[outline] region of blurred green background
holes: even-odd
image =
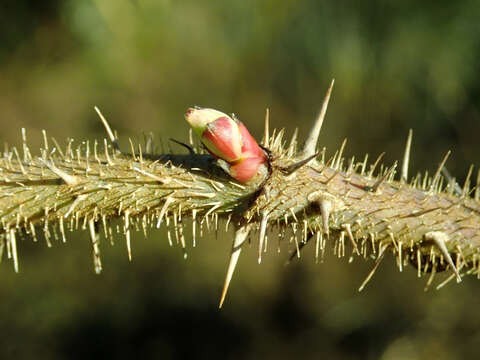
[[[430,174],[448,149],[454,150],[446,167],[462,181],[470,164],[480,165],[478,140],[480,132],[480,4],[477,0],[455,1],[293,1],[43,0],[17,0],[0,2],[0,140],[19,145],[21,127],[25,127],[33,149],[40,147],[42,128],[62,142],[70,136],[78,140],[106,137],[92,106],[98,105],[125,142],[128,137],[140,139],[151,130],[157,138],[186,140],[188,130],[182,116],[188,106],[198,105],[236,113],[260,139],[265,108],[270,107],[272,126],[285,128],[290,135],[297,126],[303,140],[332,77],[336,82],[321,139],[331,155],[348,136],[346,156],[386,153],[387,165],[401,157],[408,128],[414,128],[411,174],[428,169]],[[163,230],[151,232],[146,240],[140,232],[134,235],[132,264],[128,262],[122,235],[114,246],[102,243],[104,272],[98,277],[93,272],[88,235],[84,231],[70,235],[67,245],[55,241],[51,250],[42,242],[23,241],[19,244],[21,273],[16,276],[9,261],[0,265],[0,359],[192,358],[275,359],[303,358],[350,359],[455,359],[478,358],[480,338],[480,282],[468,276],[461,285],[450,284],[440,291],[423,291],[426,279],[417,280],[415,271],[408,267],[401,275],[388,258],[362,294],[356,291],[373,264],[357,260],[352,263],[334,258],[329,247],[324,264],[314,265],[312,249],[307,249],[301,261],[284,268],[288,250],[270,252],[261,266],[257,265],[254,245],[243,254],[223,311],[216,310],[230,246],[231,233],[203,238],[185,262],[179,249],[169,247]]]

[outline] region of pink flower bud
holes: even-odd
[[[210,153],[214,156],[225,161],[229,164],[229,174],[239,182],[246,183],[257,175],[265,166],[267,159],[265,152],[259,146],[255,140],[250,134],[244,124],[219,111],[211,109],[195,109],[189,108],[185,116],[187,121],[200,138],[202,142]]]
[[[258,174],[260,169],[265,166],[266,159],[258,157],[247,158],[243,159],[236,163],[230,166],[230,174],[233,178],[242,183],[246,183]]]
[[[237,124],[234,120],[226,116],[223,116],[218,118],[214,121],[207,124],[206,128],[202,134],[201,137],[202,142],[211,153],[217,157],[229,162],[238,161],[242,156],[242,137]]]
[[[208,123],[209,124],[217,119],[217,118],[225,116],[228,117],[227,115],[219,111],[213,109],[189,108],[185,115],[185,119],[200,138]]]
[[[260,147],[256,141],[248,131],[246,127],[242,122],[238,122],[238,126],[241,134],[242,140],[242,146],[241,150],[244,157],[257,157],[261,158],[266,159],[266,155],[264,150],[260,148]]]

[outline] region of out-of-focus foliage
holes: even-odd
[[[480,7],[477,1],[262,1],[76,0],[58,1],[15,0],[0,3],[0,102],[1,140],[14,144],[20,142],[20,128],[25,126],[33,148],[40,143],[42,127],[61,142],[69,136],[79,140],[105,137],[92,106],[98,105],[124,140],[129,136],[141,138],[143,133],[152,131],[160,138],[188,139],[182,113],[193,104],[236,113],[259,139],[265,107],[270,107],[272,126],[285,127],[290,135],[299,126],[301,138],[307,132],[331,78],[337,79],[321,138],[331,155],[345,136],[349,138],[346,154],[361,157],[368,152],[374,157],[385,150],[387,164],[400,157],[408,128],[414,128],[412,171],[433,170],[448,148],[454,151],[447,168],[462,180],[470,163],[480,164],[478,142],[480,131]],[[140,232],[135,235],[133,264],[128,264],[121,234],[115,247],[102,243],[105,269],[100,277],[93,274],[87,233],[73,234],[66,246],[55,241],[52,250],[28,240],[20,243],[21,274],[15,276],[9,263],[0,265],[2,308],[0,358],[96,358],[167,357],[210,358],[221,355],[231,358],[259,358],[424,359],[461,359],[478,356],[480,314],[477,310],[480,282],[468,278],[460,285],[424,293],[422,280],[410,269],[401,274],[387,260],[363,294],[355,292],[372,264],[337,262],[328,250],[324,265],[314,265],[311,248],[297,264],[283,268],[287,248],[277,257],[274,240],[269,244],[271,253],[260,267],[248,250],[242,258],[224,309],[215,310],[232,235],[220,231],[217,238],[204,238],[185,263],[178,249],[168,247],[164,231],[157,231],[144,240]]]

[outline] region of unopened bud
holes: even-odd
[[[265,152],[261,149],[255,140],[250,134],[244,124],[219,111],[212,109],[196,109],[189,108],[185,116],[187,121],[210,153],[214,156],[225,161],[229,164],[229,174],[239,182],[245,183],[252,179],[262,170],[264,170],[267,159]]]
[[[201,141],[212,154],[228,162],[232,162],[240,160],[242,157],[242,137],[237,124],[234,120],[226,116],[223,116],[218,118],[214,121],[207,124],[206,127],[201,136]]]

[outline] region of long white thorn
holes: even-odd
[[[332,80],[326,94],[320,111],[317,117],[314,122],[313,126],[310,131],[307,139],[304,144],[303,149],[303,156],[307,157],[315,154],[319,136],[320,132],[325,116],[327,110],[330,97],[334,83],[334,78]]]
[[[408,172],[410,156],[411,146],[413,134],[413,132],[411,128],[408,133],[407,141],[406,142],[403,160],[402,164],[401,175],[401,180],[400,178],[401,183],[406,183],[408,179]]]
[[[266,231],[268,219],[268,214],[265,210],[263,213],[262,211],[262,217],[260,225],[259,245],[258,250],[258,263],[260,264],[262,260],[262,254],[264,246],[265,241]]]
[[[236,230],[232,248],[229,262],[226,275],[222,292],[219,304],[219,308],[222,308],[224,302],[228,291],[229,286],[240,255],[242,247],[251,229],[251,225],[244,225]]]
[[[17,274],[19,270],[18,261],[17,249],[16,240],[16,235],[14,227],[9,230],[10,234],[10,242],[12,255],[14,266],[14,270]]]
[[[127,210],[124,215],[124,224],[125,228],[126,242],[128,257],[129,261],[132,261],[131,240],[131,234],[130,229],[129,216],[130,214]]]
[[[367,284],[371,279],[375,273],[383,258],[388,245],[384,245],[383,247],[380,247],[378,255],[374,266],[370,272],[362,283],[358,289],[359,292],[363,291],[363,290]]]
[[[175,200],[172,196],[173,195],[171,195],[167,197],[161,209],[160,213],[158,217],[157,226],[159,229],[162,223],[162,220],[168,208]]]
[[[329,221],[330,213],[333,207],[332,202],[326,199],[322,199],[319,203],[321,214],[323,229],[323,231],[326,235],[328,239],[329,237]]]
[[[355,239],[351,230],[351,225],[349,224],[344,224],[344,227],[349,238],[351,242],[355,253],[360,256],[360,253],[358,249],[357,243]]]
[[[102,266],[100,252],[99,243],[100,237],[98,231],[95,230],[95,222],[93,218],[89,220],[89,230],[92,244],[93,252],[94,269],[96,274],[100,274],[102,270]]]
[[[193,247],[197,246],[196,245],[196,215],[197,211],[198,210],[194,209],[192,211],[192,235]]]
[[[427,232],[424,236],[425,240],[429,241],[433,241],[442,254],[445,258],[447,262],[455,274],[457,282],[461,282],[461,278],[459,273],[456,267],[446,246],[446,243],[449,239],[448,235],[442,232],[438,231]]]

